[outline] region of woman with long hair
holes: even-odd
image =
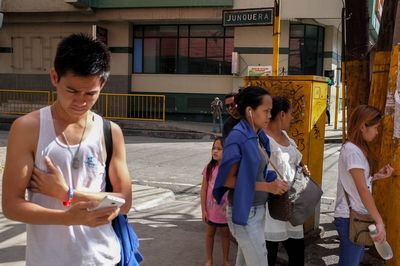
[[[212,194],[223,152],[223,137],[217,137],[214,141],[211,154],[211,159],[203,170],[202,175],[203,176],[201,190],[201,201],[202,219],[207,225],[206,238],[205,242],[207,257],[207,261],[204,266],[213,266],[213,260],[214,240],[217,229],[220,229],[222,247],[223,261],[223,266],[230,266],[229,260],[230,238],[230,234],[227,222],[226,215],[227,195],[225,195],[220,204],[216,202]]]
[[[382,117],[381,113],[375,108],[367,105],[360,105],[354,109],[348,122],[348,129],[347,140],[343,145],[340,152],[338,166],[338,177],[336,203],[335,211],[334,215],[335,219],[335,223],[340,239],[340,247],[339,266],[358,266],[363,259],[364,251],[364,246],[353,243],[349,239],[349,225],[350,221],[349,216],[350,211],[349,208],[361,214],[369,214],[375,222],[378,232],[373,241],[382,242],[386,240],[386,234],[384,222],[377,208],[371,193],[373,181],[391,176],[393,168],[388,164],[375,173],[374,166],[378,157],[371,150],[368,143],[375,139],[378,134],[378,130]],[[346,195],[347,193],[350,205],[347,202]]]

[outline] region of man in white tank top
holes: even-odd
[[[113,122],[111,127],[114,150],[110,164],[109,175],[114,193],[105,192],[105,153],[103,133],[103,119],[90,111],[97,100],[110,72],[110,53],[105,45],[84,34],[74,34],[63,39],[58,47],[53,67],[50,72],[51,81],[56,89],[57,99],[54,104],[18,118],[13,124],[9,133],[6,161],[3,178],[2,207],[6,218],[27,223],[27,242],[26,265],[116,265],[120,260],[120,245],[110,223],[119,213],[127,213],[131,206],[131,183],[126,162],[125,146],[121,129]],[[119,208],[114,207],[92,210],[106,194],[110,194],[125,199],[126,203]],[[24,197],[28,190],[28,199]]]

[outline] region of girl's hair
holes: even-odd
[[[262,97],[265,95],[270,95],[270,93],[265,89],[260,87],[254,86],[249,86],[239,91],[235,96],[235,102],[237,106],[238,111],[242,117],[245,117],[245,112],[246,108],[250,106],[252,109],[256,109],[258,106],[262,104]]]
[[[365,105],[360,105],[354,109],[349,119],[348,124],[348,132],[347,139],[360,148],[366,157],[368,161],[371,170],[376,160],[376,156],[372,153],[369,147],[367,142],[363,138],[361,130],[361,126],[364,125],[367,127],[373,126],[377,124],[381,121],[382,117],[380,111],[375,108],[371,106]]]
[[[209,180],[212,174],[212,172],[214,168],[217,164],[218,162],[216,160],[215,161],[211,155],[211,159],[207,166],[206,173],[206,177],[207,181]],[[213,147],[212,145],[213,148],[215,144],[218,140],[221,144],[222,147],[223,145],[223,138],[221,137],[216,137],[213,143]]]
[[[275,120],[275,119],[280,112],[282,111],[286,113],[290,110],[291,106],[290,102],[286,97],[280,96],[274,96],[272,100],[273,100],[273,106],[271,112],[271,116],[270,120]]]

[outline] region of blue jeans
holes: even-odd
[[[350,241],[349,236],[349,224],[350,218],[343,218],[337,217],[334,222],[338,232],[340,241],[340,245],[339,250],[340,248],[339,262],[338,266],[358,266],[362,260],[364,255],[364,250],[365,246],[356,244]]]
[[[214,133],[219,132],[217,133],[222,133],[223,127],[222,115],[220,115],[216,118],[213,117],[213,131]]]
[[[230,230],[232,234],[236,239],[238,243],[238,248],[236,260],[236,266],[268,266],[267,253],[264,234],[265,212],[265,205],[260,205],[251,207],[248,219],[246,226],[239,225],[232,223],[232,211],[231,206],[227,206],[227,215],[228,225]]]

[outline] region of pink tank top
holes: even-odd
[[[211,176],[209,177],[207,190],[206,205],[206,209],[208,220],[214,223],[223,224],[227,224],[226,212],[227,200],[227,193],[224,195],[220,204],[218,204],[214,198],[212,193],[214,186],[219,167],[220,166],[215,166],[213,169]],[[206,166],[203,171],[201,175],[206,176],[207,166]]]

